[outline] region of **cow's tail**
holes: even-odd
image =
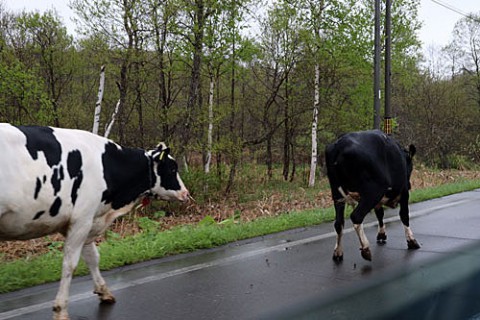
[[[337,162],[338,154],[336,154],[337,150],[334,143],[326,146],[325,153],[325,159],[327,170],[327,174],[330,184],[332,191],[332,196],[334,201],[339,202],[343,202],[350,206],[354,207],[358,204],[357,200],[345,191],[340,184],[340,180],[337,174]]]
[[[350,194],[346,194],[342,187],[340,185],[338,188],[339,193],[342,195],[342,199],[338,200],[340,202],[344,202],[348,205],[353,206],[351,207],[356,207],[358,203],[356,199],[351,196]]]

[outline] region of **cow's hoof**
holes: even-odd
[[[377,243],[381,245],[387,244],[386,243],[387,237],[386,233],[378,233],[377,236]]]
[[[53,319],[56,320],[68,320],[70,319],[68,315],[69,314],[64,313],[66,314],[58,314],[60,315],[54,314]]]
[[[332,258],[334,262],[338,264],[342,262],[343,260],[343,254],[341,255],[337,255],[339,254],[334,253]]]
[[[104,297],[100,298],[100,304],[113,304],[117,301],[116,300],[114,296],[110,296],[108,297]]]
[[[414,240],[407,240],[407,243],[408,249],[419,249],[420,247],[419,243],[415,240],[417,239],[412,239]]]
[[[66,310],[65,310],[58,306],[54,306],[53,309],[54,314],[53,317],[54,320],[69,320],[69,316]]]
[[[362,248],[360,249],[362,258],[368,261],[372,261],[372,257],[370,249],[368,247],[366,248]]]
[[[101,304],[112,304],[116,302],[116,300],[112,293],[104,286],[100,289],[102,290],[95,290],[94,293],[98,295]]]

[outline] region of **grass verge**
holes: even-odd
[[[108,241],[102,243],[99,247],[101,258],[101,270],[108,270],[113,268],[174,254],[189,252],[200,249],[209,248],[244,239],[301,227],[316,225],[333,220],[335,211],[331,208],[281,214],[280,216],[260,218],[249,222],[236,221],[229,219],[217,224],[213,219],[204,219],[197,225],[187,225],[176,227],[167,231],[159,232],[157,223],[147,218],[143,221],[142,233],[123,239],[117,239],[114,233],[110,235]],[[61,265],[62,253],[57,250],[52,250],[47,254],[31,259],[21,259],[0,264],[0,294],[22,288],[59,280],[61,275]],[[416,190],[411,193],[411,203],[423,201],[456,193],[480,188],[480,180],[466,180],[460,182]],[[76,271],[75,275],[84,275],[88,273],[87,267],[82,261]]]

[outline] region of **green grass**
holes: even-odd
[[[232,218],[217,224],[212,218],[206,218],[196,226],[189,225],[177,227],[167,231],[158,232],[158,222],[145,217],[141,221],[143,232],[131,237],[121,239],[111,232],[107,241],[98,246],[101,256],[101,269],[106,270],[121,266],[175,254],[213,247],[240,240],[300,227],[316,225],[333,220],[334,212],[332,208],[311,210],[283,214],[275,217],[261,218],[248,222],[243,222]],[[49,254],[30,259],[21,259],[0,264],[0,294],[26,287],[59,280],[61,273],[61,265],[62,253],[53,247]],[[411,193],[411,203],[422,201],[464,191],[480,188],[480,181],[474,180],[466,180],[459,182],[415,191]],[[82,261],[77,269],[76,275],[84,275],[89,272]]]
[[[445,184],[438,186],[430,188],[420,189],[411,192],[410,199],[410,203],[420,202],[453,194],[465,191],[468,191],[480,188],[480,180],[464,180],[449,184]]]

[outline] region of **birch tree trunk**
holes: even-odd
[[[117,104],[113,113],[112,112],[111,120],[107,127],[106,128],[104,136],[105,138],[109,138],[108,137],[110,133],[114,123],[116,119],[116,117],[119,111],[121,103],[121,101],[120,99],[117,103]]]
[[[104,90],[105,76],[105,66],[102,66],[101,69],[100,80],[99,87],[98,96],[95,108],[94,119],[93,127],[92,131],[93,133],[98,135],[99,124],[100,122],[101,108],[101,104],[103,97]]]
[[[289,107],[290,109],[289,102],[289,79],[288,74],[285,79],[285,92],[284,115],[284,139],[283,144],[284,142],[283,149],[283,176],[285,181],[289,180],[288,179],[290,163],[290,153],[291,137],[290,122]]]
[[[311,136],[311,144],[312,148],[311,153],[311,161],[309,181],[308,187],[313,187],[315,183],[315,179],[317,162],[318,155],[317,144],[317,134],[318,118],[318,114],[320,95],[320,67],[317,63],[315,66],[315,76],[314,85],[315,87],[313,113],[312,129]]]
[[[207,144],[207,152],[205,166],[205,173],[209,173],[210,172],[210,168],[212,153],[213,137],[212,139],[213,131],[213,114],[214,92],[214,77],[212,72],[210,75],[209,97],[208,102],[208,121]]]
[[[317,139],[318,117],[320,101],[320,67],[319,62],[315,63],[314,95],[313,116],[311,138],[312,139],[311,146],[311,162],[309,180],[308,186],[312,188],[315,184],[315,179],[318,156]],[[311,18],[313,23],[313,36],[315,49],[314,50],[314,56],[317,62],[318,61],[322,38],[321,32],[322,26],[322,14],[325,8],[325,0],[320,0],[319,3],[316,1],[309,1]]]

